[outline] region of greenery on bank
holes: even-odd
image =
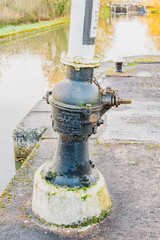
[[[70,12],[71,0],[19,0],[21,1],[13,0],[1,0],[0,11],[0,27],[2,27],[8,25],[18,25],[22,23],[32,23],[40,21],[52,20],[56,18],[62,17],[66,17],[68,16]]]
[[[24,23],[26,24],[41,21],[52,20],[56,18],[63,17],[68,17],[70,12],[71,0],[0,0],[0,28],[7,25],[18,25]],[[160,1],[158,0],[140,0],[141,4],[148,7],[149,11],[153,13],[160,13]],[[124,2],[124,0],[100,0],[101,4],[101,9],[104,14],[104,15],[109,16],[110,12],[110,8],[106,6],[108,4],[116,2]]]
[[[105,18],[109,18],[111,15],[111,9],[109,7],[103,6],[105,7],[101,8],[100,14],[102,17],[102,14]]]
[[[49,21],[40,22],[27,24],[21,24],[16,26],[12,25],[5,26],[0,28],[0,38],[5,37],[7,37],[8,34],[10,36],[18,34],[22,34],[26,32],[30,32],[40,30],[46,28],[54,27],[55,26],[67,23],[69,23],[69,18],[63,18],[61,19]]]
[[[160,9],[152,8],[148,8],[149,12],[154,13],[155,13],[158,14],[156,13],[160,14]]]

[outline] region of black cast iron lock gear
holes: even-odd
[[[52,117],[53,129],[59,133],[59,138],[57,148],[52,165],[51,167],[42,173],[48,182],[49,181],[55,185],[73,188],[78,188],[87,187],[96,183],[98,179],[98,172],[89,159],[89,153],[88,144],[89,137],[97,132],[97,127],[103,124],[102,115],[113,106],[117,107],[122,101],[119,96],[118,92],[110,88],[102,89],[99,85],[97,81],[93,80],[93,68],[82,68],[78,70],[71,66],[67,66],[66,79],[57,84],[54,88],[52,92],[52,98],[49,99],[51,92],[48,92],[46,99],[52,105]],[[123,100],[123,103],[129,103],[129,101]]]

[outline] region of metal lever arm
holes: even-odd
[[[95,77],[94,76],[93,82],[97,85],[102,97],[102,104],[103,104],[107,105],[111,107],[114,106],[118,107],[121,104],[131,104],[131,100],[129,99],[123,99],[119,97],[119,91],[117,90],[112,90],[111,87],[108,87],[105,89],[101,87]]]
[[[112,108],[110,107],[115,106],[117,107],[121,104],[131,104],[131,100],[129,99],[123,99],[119,97],[119,92],[116,90],[112,90],[111,88],[107,88],[105,89],[107,90],[103,91],[102,96],[102,104],[105,106],[107,106],[107,108]]]
[[[124,99],[120,98],[119,101],[119,105],[122,104],[131,104],[132,103],[131,99]]]

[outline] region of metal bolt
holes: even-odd
[[[89,161],[91,168],[94,168],[95,166],[95,165],[92,160]]]
[[[90,180],[89,179],[87,176],[83,176],[82,179],[82,181],[86,182]]]
[[[49,104],[49,98],[52,94],[52,91],[50,90],[48,91],[47,92],[45,97],[47,104]]]
[[[89,160],[90,165],[94,162],[91,160]]]
[[[87,187],[89,187],[90,183],[89,178],[87,176],[83,176],[81,179],[81,182],[82,186]]]
[[[100,118],[97,122],[97,126],[99,126],[103,124],[104,123],[103,119]]]
[[[87,183],[83,183],[84,188],[85,187],[89,187],[90,183],[89,185],[89,182],[85,182]]]
[[[50,170],[45,177],[46,180],[52,180],[53,176],[53,174]]]

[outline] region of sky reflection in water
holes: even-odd
[[[112,37],[112,41],[111,46],[108,50],[107,48],[105,54],[103,61],[111,60],[116,58],[119,56],[126,57],[126,56],[147,55],[155,55],[160,54],[153,40],[149,35],[149,32],[148,25],[143,23],[139,21],[141,17],[137,18],[133,17],[135,18],[129,20],[127,19],[123,19],[118,22],[115,23],[115,31]]]

